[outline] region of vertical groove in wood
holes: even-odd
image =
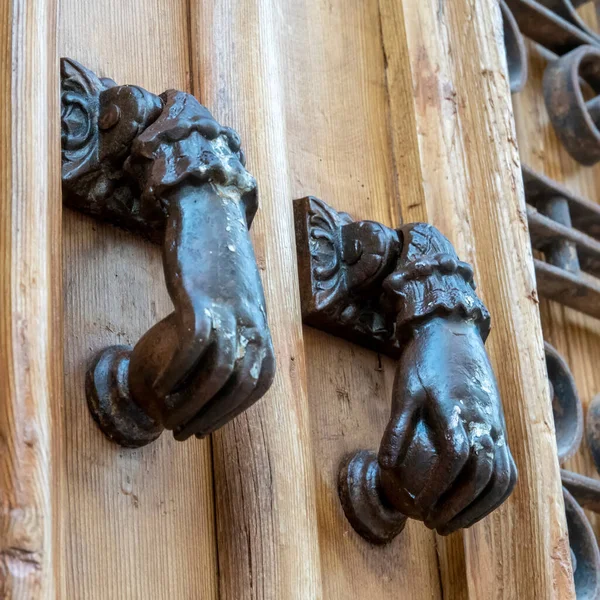
[[[534,278],[508,83],[504,74],[499,12],[493,0],[458,0],[449,4],[430,0],[418,3],[407,0],[381,0],[384,42],[388,59],[388,79],[400,190],[423,188],[414,207],[405,195],[402,204],[405,220],[426,219],[442,230],[456,246],[460,256],[474,264],[479,289],[492,314],[493,330],[487,345],[497,377],[504,404],[511,448],[521,474],[515,492],[508,502],[484,521],[463,533],[468,590],[470,598],[574,598],[574,594],[550,403],[548,398]],[[410,146],[414,138],[400,136],[407,109],[415,114],[417,146]],[[412,104],[409,108],[397,100],[407,94],[396,86],[411,80]],[[405,168],[410,153],[416,153],[419,168]],[[406,40],[395,35],[394,24],[402,22]]]
[[[60,311],[60,238],[61,205],[53,201],[59,189],[60,163],[56,45],[56,2],[52,0],[11,1],[0,6],[0,92],[2,108],[0,119],[0,503],[0,598],[51,599],[58,592],[55,570],[59,564],[54,553],[59,544],[55,507],[59,486],[58,471],[53,463],[59,454],[59,411],[62,377]]]
[[[281,24],[286,40],[285,67],[287,142],[292,198],[313,194],[358,219],[373,219],[391,226],[399,225],[400,209],[392,161],[390,126],[379,10],[376,2],[337,0],[326,2],[310,0],[290,0],[281,3],[283,14]],[[420,523],[412,521],[398,538],[385,547],[372,546],[356,534],[346,519],[338,497],[337,484],[339,466],[345,456],[359,449],[377,450],[390,414],[395,362],[377,354],[306,326],[304,330],[311,428],[316,478],[317,511],[324,598],[395,600],[399,598],[440,599],[441,593],[433,534]]]
[[[168,431],[156,442],[139,450],[123,449],[105,439],[92,420],[86,405],[84,386],[86,368],[96,351],[110,344],[135,344],[144,332],[172,310],[164,280],[160,249],[137,237],[65,209],[64,214],[65,358],[64,436],[65,502],[61,513],[65,543],[59,552],[66,599],[166,600],[171,598],[214,600],[218,597],[216,546],[210,441],[193,439],[183,443],[176,442]],[[116,2],[109,0],[61,0],[60,55],[74,58],[103,77],[108,75],[120,84],[139,84],[155,94],[171,88],[190,91],[190,43],[187,3],[168,0],[145,0],[141,2]],[[61,203],[59,194],[52,201]]]
[[[278,363],[275,381],[269,393],[253,407],[213,436],[220,588],[221,598],[233,600],[267,598],[306,600],[322,597],[306,382],[286,142],[287,125],[285,117],[282,63],[288,26],[283,19],[280,3],[270,0],[203,2],[198,0],[192,3],[196,28],[192,52],[193,76],[199,96],[220,122],[234,127],[241,135],[249,170],[258,180],[261,207],[252,227],[254,247],[265,290],[269,319]]]

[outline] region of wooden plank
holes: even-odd
[[[124,450],[106,441],[89,416],[84,395],[84,376],[88,362],[98,349],[113,343],[135,343],[148,328],[172,310],[164,281],[159,247],[65,209],[64,224],[65,346],[65,399],[63,429],[65,452],[64,470],[66,482],[62,515],[65,543],[60,557],[66,598],[93,600],[109,598],[128,599],[217,598],[218,588],[210,440],[177,443],[166,433],[157,442],[140,450]],[[103,0],[61,0],[60,54],[74,58],[103,76],[110,76],[120,83],[135,83],[157,94],[169,88],[190,89],[189,71],[190,51],[186,3],[157,0],[134,3]]]
[[[60,545],[58,522],[53,512],[58,500],[58,475],[52,461],[61,448],[53,427],[58,417],[61,391],[60,251],[55,242],[60,239],[61,207],[53,201],[59,193],[59,167],[56,40],[56,4],[53,0],[15,1],[0,6],[0,92],[3,109],[0,119],[0,257],[0,415],[0,598],[53,598],[59,589],[56,574],[58,564],[54,552]]]
[[[52,599],[59,591],[56,573],[60,563],[55,553],[60,546],[58,520],[53,512],[58,500],[59,479],[52,460],[59,455],[60,447],[55,428],[58,419],[62,385],[60,247],[61,206],[55,201],[59,195],[60,163],[56,45],[56,2],[52,0],[13,1],[0,4],[0,96],[2,100],[0,119],[0,484],[0,598]]]
[[[460,255],[474,264],[479,289],[492,314],[493,330],[487,345],[497,377],[506,412],[509,442],[521,475],[514,493],[503,507],[463,534],[469,598],[574,598],[563,504],[547,388],[533,266],[526,223],[524,197],[501,39],[502,31],[498,7],[493,0],[455,2],[382,0],[382,18],[399,189],[406,190],[402,204],[405,220],[427,220],[441,229],[455,244]],[[407,121],[414,121],[416,136],[405,135]],[[409,92],[403,89],[409,80]]]
[[[438,211],[445,206],[441,203],[427,203],[425,181],[421,175],[423,157],[430,157],[436,161],[443,138],[437,130],[429,138],[422,122],[423,117],[414,107],[417,90],[422,88],[413,78],[412,68],[408,60],[409,49],[404,12],[395,0],[380,0],[380,7],[382,18],[382,43],[387,59],[386,77],[390,108],[390,114],[396,185],[402,192],[399,196],[399,202],[404,222],[427,221],[429,211]],[[469,596],[464,546],[461,533],[456,533],[446,538],[436,536],[441,581],[444,597],[450,600],[466,600]],[[436,39],[423,37],[423,43],[430,41],[434,47],[431,53],[435,54]],[[460,215],[456,213],[457,221],[451,229],[456,232],[460,222]],[[445,214],[445,220],[452,219],[453,210]],[[435,178],[429,177],[428,185],[436,184]],[[432,190],[433,198],[437,197],[437,191]],[[437,221],[433,220],[434,224],[440,227]]]
[[[400,224],[399,204],[393,170],[385,71],[385,57],[382,50],[379,7],[376,2],[338,0],[327,2],[288,0],[280,22],[288,44],[285,69],[286,131],[292,198],[314,194],[339,210],[347,211],[356,218],[373,219],[392,226]],[[401,536],[386,547],[372,546],[355,533],[345,518],[338,496],[337,483],[339,465],[346,455],[362,448],[378,449],[389,417],[395,362],[311,328],[304,327],[310,412],[316,478],[317,508],[324,597],[351,599],[441,598],[441,593],[434,537],[421,523],[410,522]]]
[[[529,80],[523,92],[513,97],[518,140],[522,161],[535,170],[562,184],[573,194],[577,194],[596,203],[600,203],[600,164],[590,168],[581,166],[569,156],[554,132],[545,107],[542,92],[542,78],[547,62],[534,45],[529,43]],[[600,320],[585,315],[548,300],[542,300],[540,307],[544,336],[565,358],[573,373],[585,415],[590,401],[600,390],[600,375],[597,359],[600,354]],[[598,475],[585,440],[578,453],[565,464],[567,469],[598,479]],[[578,12],[591,26],[598,30],[598,23],[594,2],[579,8]],[[588,510],[587,514],[597,535],[600,535],[600,517]]]
[[[277,360],[276,379],[270,391],[261,401],[213,436],[215,486],[220,584],[220,597],[226,599],[283,598],[291,600],[303,600],[322,597],[312,454],[310,448],[310,432],[291,201],[284,106],[283,72],[289,24],[284,20],[281,3],[276,0],[227,0],[222,2],[195,2],[191,3],[192,37],[192,71],[194,86],[202,102],[208,106],[220,122],[234,127],[241,134],[250,172],[257,178],[261,206],[252,227],[252,238],[265,289],[266,301]]]

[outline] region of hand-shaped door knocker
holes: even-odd
[[[339,213],[320,200],[309,197],[294,202],[303,322],[399,358],[393,392],[391,416],[378,453],[360,450],[341,465],[338,490],[346,516],[357,532],[373,543],[386,543],[401,532],[408,517],[418,519],[444,535],[478,522],[505,501],[516,483],[517,471],[507,443],[505,420],[496,382],[484,345],[490,322],[488,311],[475,293],[472,267],[460,261],[448,240],[432,226],[421,223],[406,225],[394,230],[372,221],[353,221],[346,213]]]
[[[274,377],[275,359],[267,321],[263,291],[248,231],[258,206],[255,180],[246,170],[238,134],[216,122],[209,111],[191,95],[172,89],[158,96],[134,85],[117,86],[111,79],[101,79],[74,61],[64,58],[61,64],[62,86],[62,164],[63,200],[68,206],[134,231],[162,245],[165,280],[175,311],[150,329],[133,348],[118,345],[105,349],[95,358],[87,374],[86,393],[91,413],[107,437],[124,446],[137,447],[153,441],[165,428],[173,430],[176,440],[207,436],[253,404],[268,390]]]

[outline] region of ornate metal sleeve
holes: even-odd
[[[338,490],[346,516],[357,532],[373,543],[386,543],[402,531],[408,516],[420,520],[443,535],[474,524],[505,501],[515,485],[517,473],[507,442],[504,416],[496,382],[484,345],[490,326],[489,313],[476,294],[471,266],[459,260],[450,242],[434,227],[419,222],[394,230],[370,221],[354,222],[347,214],[339,213],[315,197],[295,201],[295,217],[304,322],[370,347],[399,359],[393,392],[391,416],[378,453],[360,450],[341,465]]]
[[[190,95],[173,89],[157,96],[135,85],[118,86],[110,79],[101,79],[74,61],[62,59],[62,171],[64,204],[137,233],[162,244],[165,280],[175,311],[150,329],[133,348],[114,345],[97,354],[87,374],[86,393],[91,413],[107,437],[124,446],[141,446],[155,439],[167,427],[178,440],[208,435],[254,403],[267,391],[274,377],[275,361],[266,315],[263,291],[248,231],[257,208],[256,181],[246,170],[238,134],[216,122],[209,111]]]

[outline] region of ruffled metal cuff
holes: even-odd
[[[387,298],[392,302],[396,318],[396,334],[401,337],[409,335],[411,326],[433,315],[458,315],[462,318],[475,321],[485,342],[490,328],[490,316],[485,306],[476,294],[472,267],[467,263],[460,261],[449,241],[433,226],[423,223],[404,225],[397,231],[402,239],[402,250],[395,272],[384,281],[384,287]]]

